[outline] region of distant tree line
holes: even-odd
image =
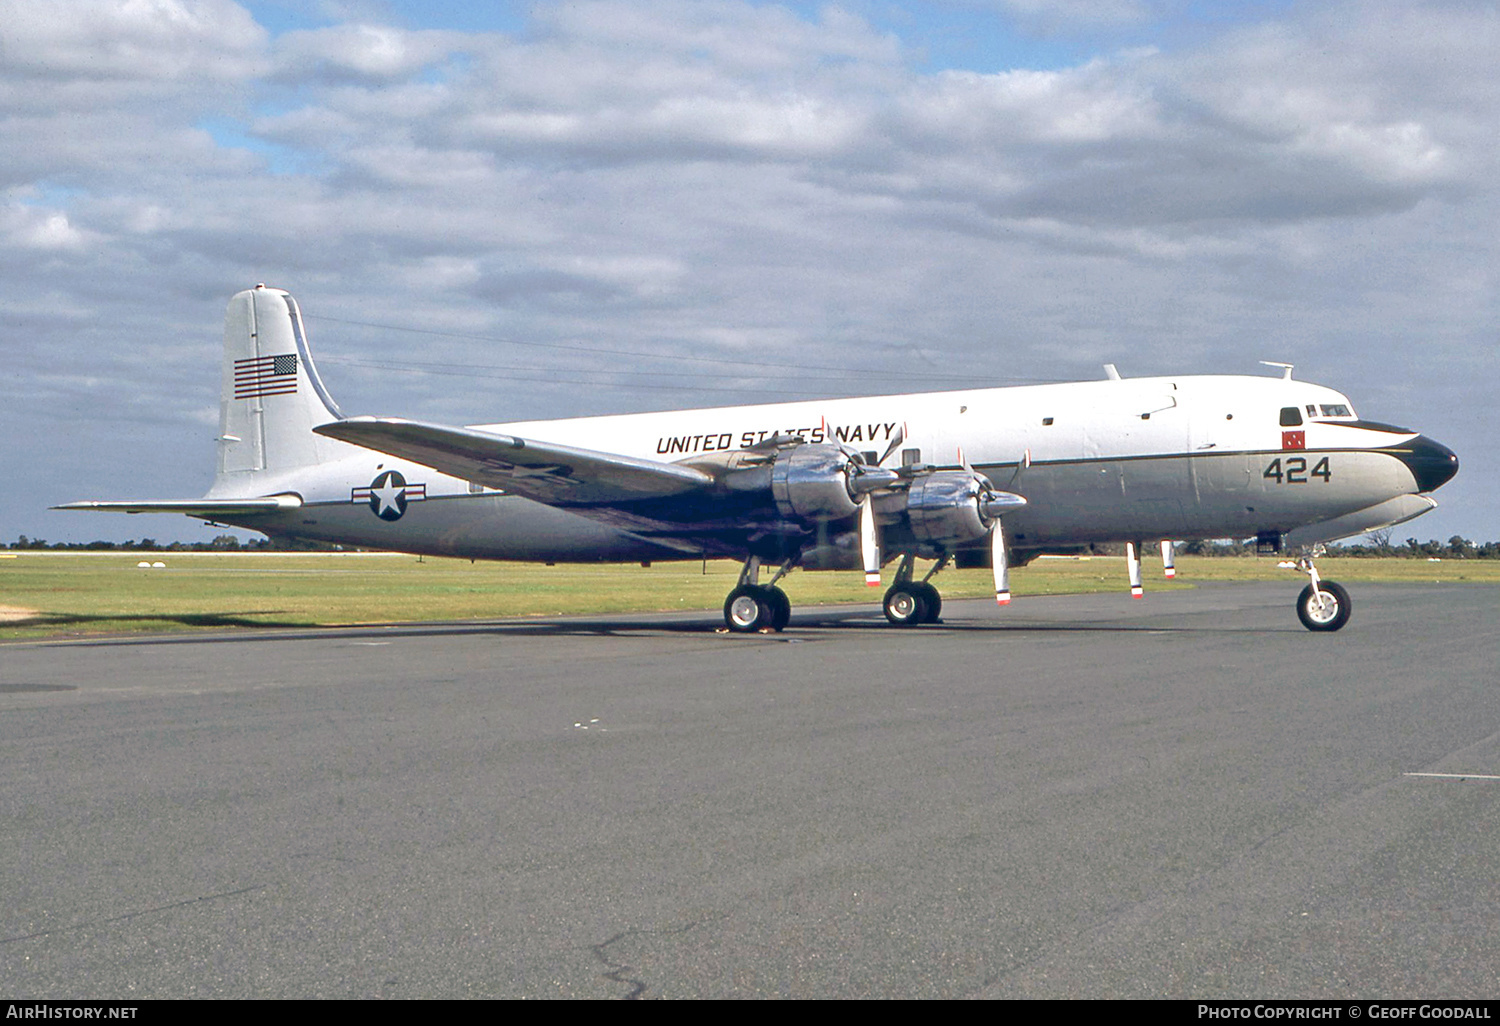
[[[23,534],[16,541],[1,547],[14,550],[159,552],[293,552],[316,551],[360,551],[352,547],[295,539],[263,537],[246,542],[231,534],[221,534],[206,542],[180,542],[160,543],[151,538],[118,542],[98,540],[89,542],[62,542],[50,543],[42,539],[29,538]]]
[[[245,542],[233,535],[221,534],[206,542],[174,542],[162,544],[151,538],[121,542],[104,541],[53,543],[20,535],[16,541],[0,547],[12,550],[163,552],[265,552],[364,551],[354,547],[286,538],[260,538]],[[1445,544],[1434,539],[1423,542],[1411,537],[1400,545],[1392,544],[1390,531],[1377,531],[1366,535],[1359,541],[1329,545],[1329,555],[1370,558],[1378,557],[1463,559],[1500,559],[1500,542],[1476,543],[1455,534]],[[1243,557],[1257,554],[1254,540],[1246,543],[1230,540],[1193,540],[1177,544],[1177,553],[1184,555],[1218,557]],[[1089,548],[1098,554],[1123,555],[1124,546],[1098,545]]]
[[[1400,545],[1392,543],[1389,532],[1373,532],[1360,540],[1329,544],[1328,555],[1361,558],[1484,559],[1500,559],[1500,542],[1475,543],[1458,535],[1452,536],[1446,544],[1434,539],[1422,542],[1415,538],[1408,538]],[[1177,547],[1177,552],[1184,555],[1217,556],[1253,556],[1256,552],[1255,542],[1209,541],[1187,541]]]

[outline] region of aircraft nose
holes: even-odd
[[[1440,487],[1456,475],[1459,465],[1457,455],[1450,449],[1424,435],[1419,435],[1397,453],[1398,458],[1406,465],[1415,479],[1419,492],[1428,493]]]

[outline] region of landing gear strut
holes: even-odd
[[[894,583],[885,593],[883,606],[886,617],[893,624],[899,626],[914,626],[925,623],[932,624],[941,623],[940,615],[943,600],[935,587],[929,583],[931,578],[948,563],[949,557],[945,554],[924,577],[921,581],[913,581],[914,554],[903,554]]]
[[[1352,609],[1350,597],[1342,586],[1332,581],[1321,580],[1314,564],[1315,551],[1297,559],[1297,568],[1309,575],[1310,582],[1301,593],[1297,601],[1297,611],[1299,619],[1308,630],[1318,632],[1330,632],[1339,630],[1348,622]]]
[[[795,560],[788,560],[778,571],[767,586],[758,584],[760,557],[750,556],[741,572],[738,586],[727,597],[724,607],[724,617],[727,628],[734,633],[751,633],[766,630],[782,632],[789,623],[792,606],[787,595],[775,584],[795,566]]]

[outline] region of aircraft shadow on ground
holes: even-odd
[[[760,632],[749,634],[732,634],[711,620],[688,623],[533,622],[456,627],[446,630],[403,629],[402,634],[483,633],[510,636],[638,636],[644,633],[698,635],[713,634],[737,641],[767,640],[780,641],[830,640],[826,631],[836,630],[842,633],[861,631],[911,638],[954,633],[1153,633],[1222,634],[1265,633],[1269,629],[1240,626],[1190,625],[1132,621],[1128,622],[1087,621],[1053,622],[950,621],[908,628],[895,628],[867,614],[853,614],[848,618],[809,617],[793,621],[784,632]],[[1296,625],[1269,627],[1271,632],[1303,633]]]
[[[713,613],[690,619],[675,613],[658,620],[634,613],[629,619],[594,617],[492,621],[480,620],[322,625],[250,618],[248,613],[92,616],[39,616],[12,626],[44,624],[50,626],[126,624],[163,621],[206,630],[225,629],[233,633],[212,636],[197,632],[156,634],[134,633],[100,637],[60,639],[76,644],[183,644],[289,640],[319,640],[379,635],[389,637],[613,637],[623,639],[667,635],[720,637],[731,642],[810,642],[832,640],[837,636],[857,632],[912,639],[943,634],[1143,633],[1228,634],[1302,633],[1295,623],[1270,627],[1219,623],[1169,623],[1156,619],[1007,620],[967,618],[908,628],[891,627],[878,612],[863,610],[813,610],[797,615],[783,633],[730,634]]]
[[[41,611],[34,615],[7,621],[4,626],[14,628],[44,627],[57,629],[78,628],[91,628],[100,625],[107,631],[111,624],[128,631],[133,624],[166,623],[195,628],[271,628],[286,629],[310,626],[306,623],[288,620],[262,619],[267,616],[284,615],[284,611],[271,611],[173,614],[159,613],[129,614],[72,614]]]

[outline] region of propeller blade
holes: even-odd
[[[881,584],[880,569],[881,564],[872,498],[867,494],[859,505],[859,528],[862,562],[867,586],[877,587]]]
[[[1134,542],[1126,542],[1126,558],[1132,598],[1139,599],[1143,598],[1140,546]]]
[[[1019,461],[1007,485],[1007,489],[1013,489],[1020,477],[1023,471],[1031,466],[1032,460],[1032,455],[1029,447],[1024,450],[1022,459]]]
[[[1008,579],[1008,554],[1001,520],[996,519],[990,533],[992,564],[997,605],[1010,604],[1011,598]]]
[[[876,462],[876,466],[883,466],[886,460],[901,446],[905,439],[906,433],[906,426],[903,422],[897,429],[890,443],[885,451]]]
[[[993,491],[993,485],[989,478],[985,475],[978,473],[969,462],[961,445],[957,450],[958,462],[963,470],[977,479],[986,491]]]

